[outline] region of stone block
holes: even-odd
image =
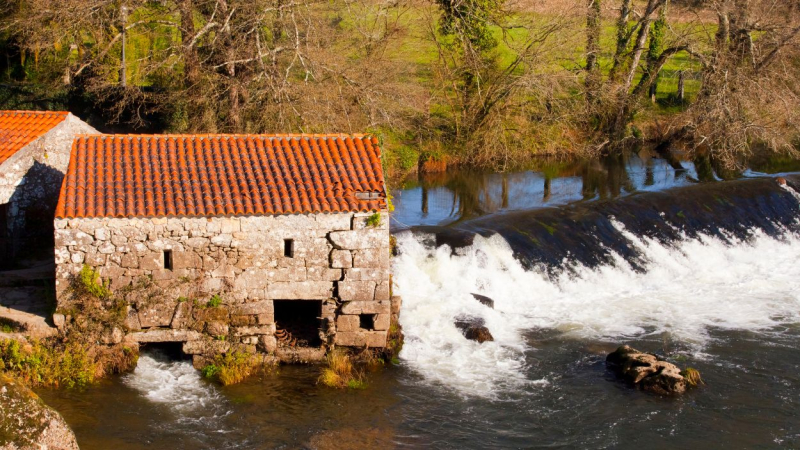
[[[225,321],[229,320],[229,312],[228,308],[223,306],[217,307],[193,307],[193,315],[196,321]]]
[[[230,343],[226,341],[204,339],[206,340],[201,340],[189,341],[184,343],[182,349],[185,354],[196,355],[215,355],[227,352],[230,348]]]
[[[187,328],[191,319],[192,302],[187,300],[186,301],[178,302],[173,318],[169,326],[174,329],[180,329]]]
[[[274,335],[276,328],[274,324],[268,325],[251,326],[241,327],[234,327],[234,336],[245,336],[268,335]]]
[[[319,281],[305,281],[301,282],[278,282],[270,283],[268,287],[268,297],[275,299],[301,299],[314,300],[318,299],[323,300],[331,297],[333,284],[331,282]]]
[[[337,284],[339,298],[343,301],[370,301],[374,300],[376,283],[373,281],[339,281]]]
[[[391,318],[391,314],[376,314],[374,320],[374,330],[379,330],[384,331],[389,329],[390,325]]]
[[[220,223],[220,232],[228,234],[236,232],[242,231],[241,226],[241,219],[235,218],[223,218],[219,219]]]
[[[120,263],[121,267],[126,268],[138,268],[139,264],[139,258],[135,254],[127,253],[122,256]]]
[[[130,333],[127,337],[134,342],[143,343],[168,342],[180,342],[193,341],[201,339],[202,334],[196,331],[164,329],[155,329],[142,332]]]
[[[362,230],[342,231],[337,231],[329,233],[328,237],[335,248],[340,249],[346,249],[353,250],[374,248],[385,247],[389,247],[389,230],[367,228]]]
[[[365,333],[366,335],[366,341],[365,345],[370,348],[382,348],[386,347],[387,335],[385,331],[374,331]]]
[[[106,228],[102,227],[100,228],[96,228],[94,231],[94,236],[96,240],[100,241],[104,241],[109,240],[110,236],[109,230]]]
[[[247,270],[247,271],[239,275],[234,282],[234,290],[243,290],[262,289],[267,288],[269,280],[262,271],[256,270]]]
[[[109,242],[105,242],[98,247],[98,252],[104,254],[111,254],[116,252],[116,248],[113,244]]]
[[[227,335],[229,330],[229,326],[227,322],[223,321],[211,321],[207,322],[205,332],[212,336],[216,336]]]
[[[140,308],[138,308],[138,314],[141,327],[146,328],[166,326],[170,325],[176,310],[176,305],[171,302],[167,303],[157,303]]]
[[[341,310],[341,314],[357,315],[360,314],[386,314],[390,313],[390,307],[389,302],[368,301],[351,301],[343,304]]]
[[[193,238],[186,239],[185,245],[191,248],[200,249],[209,245],[210,240],[206,238],[198,237]]]
[[[388,281],[389,277],[389,269],[371,268],[352,268],[345,270],[345,275],[344,280],[347,281],[377,281],[376,282],[385,280]]]
[[[203,264],[202,258],[196,253],[192,251],[172,251],[173,265],[173,269],[193,269],[202,268]]]
[[[260,301],[235,305],[231,307],[231,314],[240,315],[270,314],[274,313],[274,305],[272,300],[264,300]]]
[[[163,253],[159,252],[152,252],[141,256],[139,262],[139,267],[144,270],[162,270],[164,265],[163,258]]]
[[[259,314],[256,316],[256,322],[261,325],[266,325],[275,323],[274,314],[270,313],[265,313],[263,314]]]
[[[337,332],[335,339],[335,343],[342,346],[361,347],[378,348],[382,348],[386,346],[386,340],[387,336],[385,331],[361,331],[357,332]]]
[[[127,315],[123,325],[129,330],[132,331],[136,331],[141,330],[140,320],[139,322],[138,314],[132,307],[128,306],[127,311]]]
[[[269,353],[275,352],[277,348],[277,340],[275,336],[265,335],[261,335],[263,336],[259,336],[257,346],[261,351]]]
[[[84,254],[80,252],[75,252],[71,254],[70,259],[72,263],[79,264],[83,263],[84,259]]]
[[[366,343],[366,336],[364,332],[337,332],[334,341],[336,345],[344,346],[363,347]]]
[[[330,258],[330,267],[335,268],[348,268],[352,267],[353,261],[352,254],[349,250],[341,250],[335,249],[331,251]]]
[[[317,228],[325,232],[351,230],[351,222],[352,214],[346,213],[334,213],[332,214],[317,214],[315,218],[317,224]]]
[[[307,269],[303,266],[299,266],[295,267],[284,267],[265,270],[259,275],[270,281],[284,282],[295,281],[295,282],[304,281],[307,279]]]
[[[374,299],[378,301],[386,301],[390,300],[390,285],[389,280],[378,283],[376,286]]]
[[[342,280],[343,274],[342,269],[333,269],[322,267],[309,267],[307,270],[307,279],[311,281],[337,281]]]
[[[337,333],[342,332],[351,332],[358,331],[360,327],[360,319],[358,315],[339,315],[336,319],[336,325]]]
[[[390,248],[388,247],[382,247],[369,249],[357,250],[354,252],[353,261],[353,267],[360,268],[377,268],[388,269],[390,265]]]
[[[102,254],[95,252],[88,252],[85,257],[84,262],[91,266],[98,267],[105,266],[108,258],[107,255]],[[58,262],[55,263],[59,264]]]
[[[244,326],[255,325],[257,316],[251,315],[231,315],[230,322],[231,326]]]
[[[234,237],[230,234],[220,234],[211,238],[210,242],[215,245],[222,247],[229,247]]]

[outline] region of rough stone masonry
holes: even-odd
[[[195,355],[195,366],[201,366],[211,356],[228,350],[234,344],[244,344],[249,351],[273,354],[283,361],[304,361],[324,358],[326,349],[334,345],[377,348],[386,346],[392,311],[399,311],[399,298],[392,299],[390,283],[390,242],[388,213],[380,212],[380,221],[371,213],[332,213],[229,217],[101,218],[55,219],[55,244],[57,311],[53,321],[63,325],[69,318],[70,304],[69,285],[85,266],[97,269],[102,280],[109,280],[111,292],[125,292],[128,305],[124,325],[109,331],[106,337],[107,343],[183,342],[183,352]],[[321,305],[318,327],[321,346],[313,348],[282,347],[276,339],[275,300],[318,301]],[[144,284],[156,288],[158,295],[143,295]]]

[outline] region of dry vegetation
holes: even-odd
[[[731,165],[755,149],[795,152],[800,106],[795,80],[800,70],[800,8],[797,1],[755,0],[430,0],[159,0],[13,0],[2,9],[0,75],[0,103],[17,108],[71,108],[100,127],[182,132],[371,132],[383,139],[389,172],[412,170],[421,162],[442,160],[503,169],[541,155],[564,156],[608,152],[644,140],[682,142],[686,148]]]

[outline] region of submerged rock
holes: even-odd
[[[456,318],[455,322],[455,326],[460,329],[466,338],[481,343],[494,340],[492,334],[485,325],[484,319],[476,317],[466,316]]]
[[[64,420],[56,411],[49,407],[32,391],[18,382],[0,373],[0,449],[5,450],[28,449],[78,450],[78,445],[74,434]]]
[[[489,307],[490,308],[494,309],[494,300],[486,296],[485,296],[478,294],[472,293],[471,295],[478,301],[484,305]]]
[[[685,393],[687,387],[687,382],[678,367],[671,363],[662,360],[654,355],[638,351],[624,344],[606,357],[606,362],[608,367],[624,380],[644,390],[661,395],[672,395]]]

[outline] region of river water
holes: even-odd
[[[66,417],[83,449],[193,448],[396,448],[800,448],[800,236],[798,224],[800,177],[788,175],[790,188],[780,188],[774,179],[750,171],[744,180],[697,184],[698,174],[691,164],[678,171],[658,160],[630,157],[615,161],[556,165],[543,170],[505,174],[458,173],[412,180],[395,189],[393,229],[398,238],[399,254],[393,261],[395,292],[405,298],[400,320],[407,339],[398,364],[370,374],[365,390],[335,391],[316,384],[319,368],[284,366],[235,386],[221,387],[203,381],[189,363],[157,351],[144,352],[135,372],[80,390],[39,390],[42,397]],[[605,368],[604,356],[622,342],[664,356],[680,366],[698,368],[706,384],[680,398],[664,398],[640,392],[617,381]],[[483,318],[496,340],[482,344],[465,340],[452,321],[464,314]],[[472,292],[495,299],[494,310],[474,300]]]

